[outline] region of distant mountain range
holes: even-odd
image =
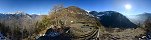
[[[21,28],[32,29],[29,27],[36,25],[33,23],[37,23],[35,22],[40,21],[43,16],[44,15],[35,15],[37,14],[30,15],[24,12],[16,12],[14,13],[0,13],[0,23],[5,24],[3,25],[10,27],[8,28],[13,28],[17,27]]]
[[[151,14],[150,13],[146,13],[137,15],[134,15],[126,17],[120,13],[115,11],[106,11],[102,12],[90,11],[89,13],[85,11],[84,10],[77,7],[72,6],[65,9],[69,9],[66,11],[69,11],[71,13],[75,13],[87,15],[95,17],[98,19],[99,19],[100,23],[104,26],[106,27],[110,27],[117,28],[115,27],[122,28],[134,28],[138,25],[135,24],[143,24],[146,19],[151,17]],[[38,15],[34,14],[30,15],[26,13],[22,12],[17,12],[13,13],[11,13],[7,14],[9,13],[2,14],[4,13],[0,13],[0,19],[1,17],[0,22],[1,23],[7,24],[7,26],[15,26],[11,24],[22,25],[22,26],[25,25],[30,25],[31,21],[32,22],[40,21],[41,19],[44,15]],[[61,14],[64,15],[66,14]],[[65,10],[64,8],[63,10]],[[77,17],[79,17],[78,15]],[[77,10],[74,10],[75,9]],[[78,13],[79,12],[81,13]]]
[[[150,17],[151,17],[151,14],[150,13],[146,13],[137,15],[134,15],[126,17],[120,13],[115,11],[106,11],[102,12],[90,11],[89,13],[84,10],[74,6],[70,6],[70,7],[63,9],[61,9],[65,11],[59,11],[62,12],[66,12],[67,10],[67,13],[74,13],[87,15],[92,16],[97,18],[103,26],[107,27],[111,27],[116,28],[116,27],[121,28],[134,28],[138,25],[135,25],[140,23],[143,24],[146,19]],[[4,13],[6,14],[0,13],[0,19],[1,17],[0,22],[1,23],[7,24],[7,26],[15,26],[11,24],[21,25],[19,26],[23,25],[21,26],[25,25],[23,26],[27,25],[25,26],[33,24],[30,22],[34,22],[42,20],[40,19],[45,15],[35,15],[37,14],[30,15],[26,13],[22,12],[17,12],[13,13]],[[65,16],[67,14],[61,14]],[[73,17],[75,16],[67,15]],[[79,16],[77,15],[77,17],[81,17]],[[62,16],[57,16],[60,17]]]
[[[103,26],[110,28],[110,27],[113,28],[136,28],[138,26],[133,23],[126,17],[120,13],[118,12],[112,11],[108,11],[100,12],[93,11],[89,12],[89,13],[98,18]]]
[[[140,24],[144,24],[145,21],[149,18],[151,18],[151,13],[142,13],[144,14],[132,15],[128,16],[128,17],[130,20],[131,21],[136,24],[139,25]]]

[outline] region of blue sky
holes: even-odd
[[[59,4],[64,4],[65,7],[72,6],[76,6],[89,11],[110,11],[110,10],[119,12],[125,15],[131,15],[140,14],[146,12],[147,12],[151,13],[151,0],[0,0],[0,13],[14,12],[19,11],[23,11],[30,14],[34,13],[35,14],[49,14],[47,13],[51,10],[49,9],[52,9],[54,5]],[[130,4],[131,5],[131,9],[126,9],[125,6],[126,4]]]

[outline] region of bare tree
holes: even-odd
[[[49,15],[52,13],[57,13],[58,10],[59,12],[59,10],[64,8],[65,7],[61,4],[57,4],[59,5],[55,5],[51,10],[49,13]]]

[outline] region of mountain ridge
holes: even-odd
[[[106,11],[102,12],[94,12],[96,13],[90,12],[90,14],[92,14],[98,18],[102,24],[106,27],[110,27],[110,26],[114,28],[118,27],[119,28],[136,28],[136,25],[131,22],[128,18],[125,18],[127,17],[118,12],[114,11]],[[96,14],[97,14],[97,15],[96,16]]]

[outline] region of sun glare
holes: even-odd
[[[133,7],[129,4],[126,4],[125,7],[125,9],[129,10],[130,9]]]

